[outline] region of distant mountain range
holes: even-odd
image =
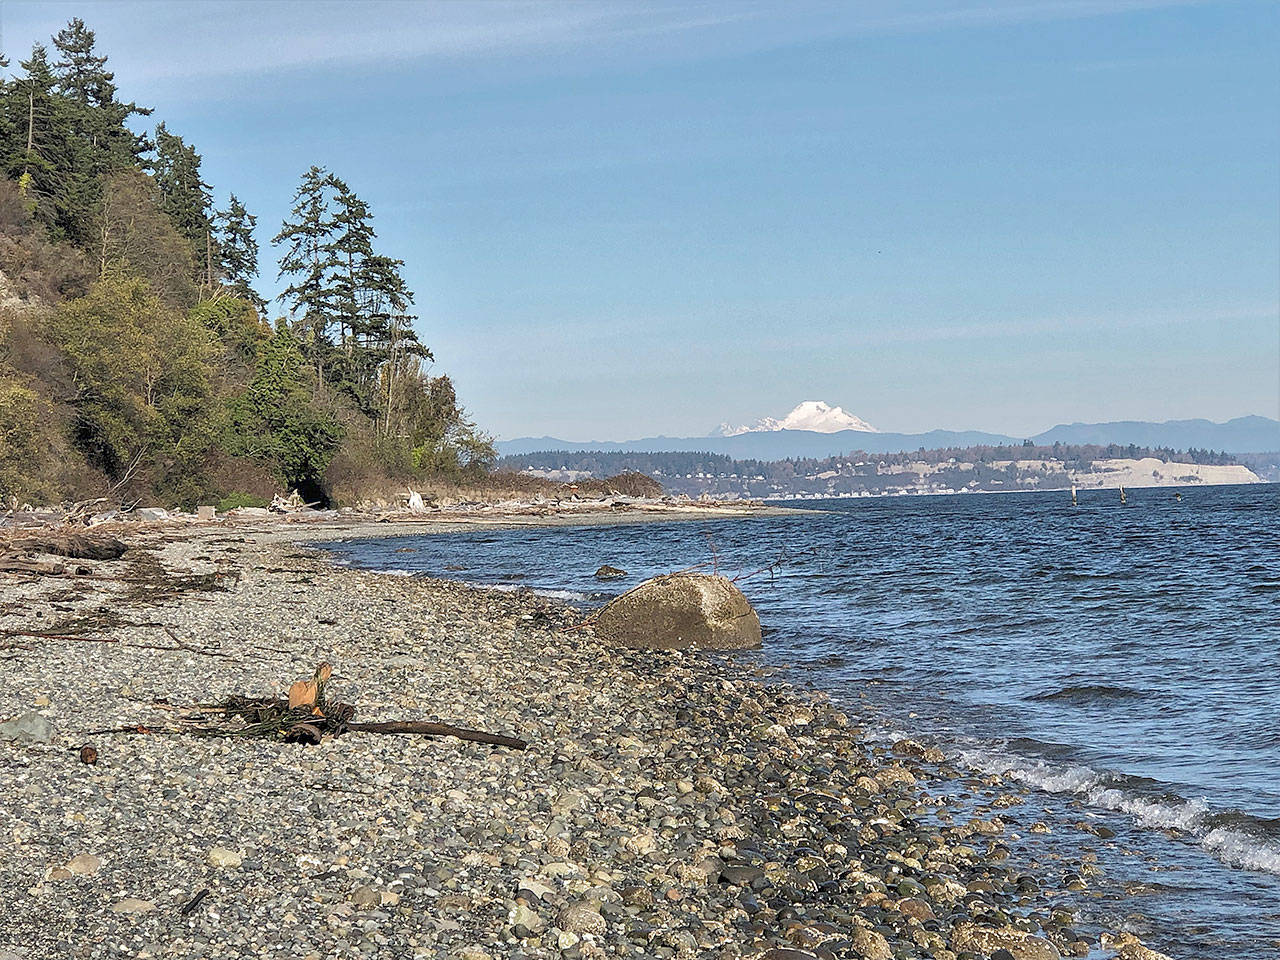
[[[869,453],[889,453],[914,450],[1019,443],[1028,438],[1038,444],[1110,444],[1187,449],[1209,449],[1231,453],[1248,453],[1280,450],[1280,420],[1259,416],[1244,416],[1221,423],[1200,419],[1163,422],[1125,421],[1088,424],[1062,424],[1029,438],[974,431],[936,430],[917,434],[875,432],[861,421],[863,428],[821,432],[817,430],[767,426],[768,419],[747,430],[727,436],[676,438],[659,436],[619,442],[604,441],[572,442],[552,437],[522,438],[496,443],[497,451],[504,456],[551,450],[584,451],[671,452],[695,451],[726,454],[736,459],[778,460],[795,457],[829,457],[860,450]],[[827,408],[849,417],[840,408]]]

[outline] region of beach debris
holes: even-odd
[[[453,737],[463,740],[520,749],[526,749],[529,743],[522,739],[426,720],[356,722],[356,707],[327,697],[327,685],[332,675],[331,664],[323,661],[315,667],[311,679],[292,683],[286,699],[257,698],[234,695],[217,704],[199,704],[186,708],[167,707],[175,714],[174,720],[165,727],[134,725],[95,731],[91,734],[189,735],[201,737],[254,737],[317,745],[325,739],[349,733],[394,734]]]
[[[210,889],[206,887],[197,892],[180,908],[179,912],[180,916],[185,917],[190,916],[210,894]]]
[[[52,531],[48,533],[8,537],[0,540],[0,573],[56,576],[70,573],[84,575],[92,572],[89,568],[81,565],[69,566],[47,558],[52,557],[93,560],[117,560],[127,551],[127,546],[116,538],[109,536],[82,534],[69,531]]]
[[[92,745],[86,744],[79,749],[79,757],[82,763],[88,765],[94,765],[97,763],[99,756],[97,749]]]
[[[638,649],[749,649],[761,646],[762,633],[758,615],[742,592],[727,578],[703,573],[679,572],[650,579],[611,601],[595,614],[591,622],[595,634],[609,642]]]
[[[128,550],[127,545],[112,536],[60,531],[9,538],[0,545],[0,549],[8,553],[44,554],[76,559],[101,560],[117,560]]]
[[[599,567],[595,572],[594,577],[599,580],[619,579],[627,576],[627,571],[606,564]]]
[[[313,510],[318,505],[305,502],[299,492],[295,488],[287,497],[279,494],[274,495],[269,508],[270,513],[288,514]]]

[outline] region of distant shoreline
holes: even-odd
[[[906,499],[923,497],[992,496],[1021,494],[1038,495],[1058,495],[1070,498],[1070,487],[1045,489],[1025,488],[993,490],[930,491],[926,490],[844,495],[816,496],[766,497],[765,504],[801,503],[834,500]],[[1215,489],[1225,487],[1252,487],[1269,485],[1280,486],[1280,481],[1261,479],[1243,483],[1179,483],[1136,485],[1123,484],[1125,491],[1205,489]],[[1121,485],[1111,486],[1078,486],[1078,494],[1116,492]]]

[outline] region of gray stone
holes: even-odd
[[[561,929],[576,935],[590,934],[596,936],[603,935],[606,930],[606,924],[598,909],[596,904],[588,902],[581,902],[567,905],[559,914],[557,920],[557,926]]]
[[[146,913],[156,910],[155,904],[149,901],[130,897],[117,902],[111,906],[111,910],[116,913],[137,914]]]
[[[764,875],[762,870],[747,865],[733,864],[724,867],[720,872],[721,881],[730,884],[741,886],[746,886]]]
[[[238,868],[242,865],[243,857],[240,852],[221,847],[215,846],[208,851],[206,858],[208,863],[215,868],[224,869],[233,869]]]
[[[25,742],[48,743],[52,741],[54,734],[53,724],[46,718],[37,712],[27,712],[0,724],[0,738]]]
[[[677,573],[651,579],[612,601],[599,611],[594,624],[595,634],[609,642],[638,649],[747,649],[761,646],[762,633],[758,616],[747,599],[735,585],[723,577],[694,573]]]

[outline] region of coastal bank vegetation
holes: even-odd
[[[448,375],[432,371],[432,352],[415,331],[414,296],[403,279],[403,262],[379,247],[370,206],[336,173],[314,166],[301,176],[289,216],[272,237],[286,289],[272,306],[259,294],[257,219],[233,192],[219,197],[203,177],[201,153],[144,106],[123,98],[90,29],[78,18],[16,63],[0,58],[5,74],[0,83],[0,503],[47,502],[104,495],[189,507],[199,503],[257,505],[286,490],[297,490],[307,501],[349,501],[414,486],[435,488],[492,483],[493,443],[466,415]]]

